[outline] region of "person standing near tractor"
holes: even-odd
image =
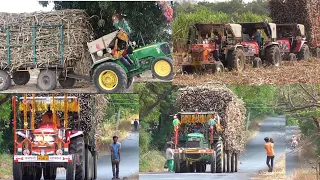
[[[172,143],[167,142],[169,143],[167,143],[166,156],[166,164],[168,168],[169,173],[170,172],[174,172],[174,154],[172,148]]]
[[[113,143],[110,144],[111,157],[112,169],[113,175],[113,179],[119,179],[119,169],[120,159],[121,143],[117,142],[118,141],[118,137],[117,136],[113,136]]]
[[[267,155],[266,163],[269,169],[268,172],[272,172],[273,171],[274,161],[274,155],[275,157],[274,150],[274,145],[271,141],[270,143],[270,139],[267,137],[265,138],[264,139],[265,143],[264,147],[266,151]],[[271,165],[270,163],[271,161]]]

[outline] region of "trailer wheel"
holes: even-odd
[[[53,90],[56,88],[57,84],[57,79],[55,71],[51,70],[41,70],[38,76],[37,81],[37,86],[38,86],[40,90],[44,91],[48,91]]]
[[[93,179],[94,168],[93,159],[92,153],[91,153],[89,149],[86,148],[85,151],[85,176],[86,178],[84,179],[89,180]]]
[[[216,73],[221,73],[225,71],[225,69],[223,63],[220,61],[216,61],[215,66],[213,72]]]
[[[253,61],[253,67],[256,68],[261,68],[262,66],[262,62],[261,58],[257,57],[255,57]]]
[[[237,153],[233,154],[235,155],[235,167],[234,172],[238,172],[238,167],[239,163],[238,154]]]
[[[61,73],[58,78],[59,82],[60,85],[64,88],[71,88],[75,85],[76,81],[76,79],[72,78],[66,77]]]
[[[266,50],[266,61],[274,66],[280,66],[281,62],[281,55],[280,50],[278,46],[272,45],[274,46],[267,47]]]
[[[227,173],[231,172],[231,167],[230,169],[231,165],[231,162],[230,164],[231,159],[229,151],[227,151],[225,152],[226,156],[226,159],[225,164],[226,162],[225,166],[226,168],[225,169],[226,174]]]
[[[173,76],[173,70],[172,59],[167,57],[159,57],[161,58],[156,58],[152,63],[151,68],[152,74],[157,78],[161,80],[172,80]]]
[[[23,172],[21,163],[15,162],[13,162],[13,167],[12,165],[13,171],[13,179],[16,180],[22,180],[23,178]]]
[[[234,153],[231,153],[231,166],[230,171],[231,173],[235,172],[235,158]]]
[[[223,149],[223,145],[221,141],[219,141],[215,144],[216,160],[216,172],[218,173],[222,173],[223,171],[223,167],[224,165],[223,162],[224,164],[223,159],[224,153]]]
[[[227,53],[227,56],[228,66],[233,70],[239,71],[240,72],[244,70],[245,66],[245,57],[244,53],[242,49],[237,49],[233,51],[229,50]]]
[[[30,75],[29,71],[16,71],[12,73],[12,78],[15,84],[18,85],[24,85],[28,83],[30,79]]]
[[[182,66],[182,72],[187,74],[191,74],[194,73],[195,69],[195,67],[190,65],[184,65],[186,66]]]
[[[66,179],[69,180],[76,180],[76,168],[75,157],[76,157],[73,153],[72,158],[72,162],[68,162],[66,170]]]
[[[300,51],[299,52],[297,56],[298,58],[298,60],[308,60],[310,57],[310,50],[308,45],[307,44],[303,44]]]
[[[210,161],[211,165],[211,173],[216,173],[216,153],[214,152],[211,157],[211,163]]]
[[[11,85],[11,78],[9,74],[7,74],[9,73],[3,70],[0,70],[0,91],[7,90]]]
[[[76,164],[76,169],[75,176],[76,180],[84,180],[85,178],[85,170],[86,166],[84,165],[88,162],[85,162],[85,148],[84,139],[82,136],[78,136],[71,139],[71,144],[70,142],[69,148],[70,154],[72,154],[76,156],[75,160],[73,160],[73,162],[78,161]]]
[[[126,87],[127,87],[127,83],[128,81],[126,72],[125,72],[121,66],[115,63],[111,62],[107,62],[100,65],[94,70],[93,77],[94,84],[96,87],[99,93],[112,93],[123,92]]]

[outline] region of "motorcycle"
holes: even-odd
[[[298,144],[298,142],[297,141],[293,141],[291,145],[291,148],[292,146],[294,150]]]

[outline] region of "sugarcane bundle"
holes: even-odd
[[[23,65],[31,65],[35,59],[38,66],[50,64],[53,65],[60,63],[60,59],[63,54],[63,63],[68,66],[75,67],[77,72],[82,73],[87,73],[92,62],[90,58],[86,43],[92,40],[93,31],[91,26],[89,23],[89,18],[83,10],[70,9],[47,12],[23,13],[0,13],[0,61],[3,65],[8,63],[8,40],[10,39],[10,58],[12,67],[17,68]],[[34,32],[32,26],[43,26],[41,27],[37,27]],[[36,44],[36,52],[33,51],[33,45]],[[9,36],[6,32],[6,28],[9,28]],[[63,26],[62,31],[59,25]],[[63,34],[63,38],[61,40],[61,34]],[[49,25],[51,27],[43,27]],[[64,49],[60,53],[60,49]]]
[[[233,152],[240,153],[243,151],[245,143],[244,134],[244,130],[245,118],[246,110],[244,106],[244,102],[240,99],[229,89],[223,85],[207,85],[203,86],[188,87],[180,89],[179,88],[176,104],[179,110],[183,112],[196,112],[194,111],[203,112],[213,111],[217,112],[221,119],[221,124],[225,129],[219,134],[223,137],[224,145],[225,149]]]
[[[317,39],[320,39],[320,22],[318,18],[320,15],[320,0],[269,0],[270,16],[274,23],[280,24],[295,23],[306,25],[305,26],[307,41],[313,46],[317,45],[316,44],[314,37],[317,37]]]

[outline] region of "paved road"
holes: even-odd
[[[192,179],[199,179],[201,176],[201,180],[217,179],[222,180],[228,180],[232,179],[239,180],[247,180],[251,177],[257,174],[259,170],[266,170],[266,166],[265,161],[266,156],[264,148],[264,137],[272,137],[275,142],[275,151],[276,157],[275,162],[280,155],[285,153],[285,144],[286,146],[285,137],[285,119],[283,116],[267,118],[260,126],[260,130],[256,137],[251,140],[247,145],[244,152],[240,158],[241,163],[239,166],[239,173],[225,173],[221,174],[201,173],[185,173],[179,174],[164,172],[160,173],[156,173],[140,174],[140,180],[176,180],[181,179],[185,180]],[[208,166],[207,169],[211,169]]]
[[[122,146],[121,154],[120,173],[119,172],[120,178],[126,177],[130,177],[138,174],[139,172],[139,133],[135,132],[133,132],[128,136],[129,137],[121,142]],[[100,155],[98,161],[98,176],[97,180],[107,180],[112,179],[112,169],[110,159],[111,159],[110,154],[106,154],[108,155]],[[65,180],[65,171],[63,168],[57,175],[57,180]]]
[[[29,81],[26,85],[20,86],[22,85],[15,85],[13,81],[12,80],[12,85],[8,90],[2,91],[0,92],[3,93],[44,93],[37,86],[37,77],[39,72],[35,70],[31,71],[31,76]],[[83,81],[79,82],[76,82],[75,86],[71,89],[64,89],[58,84],[57,88],[54,90],[50,91],[46,91],[46,93],[97,93],[97,91],[94,85],[89,82]],[[169,82],[167,81],[162,81],[158,79],[153,79],[150,71],[147,71],[141,75],[141,78],[136,78],[134,79],[134,83],[141,82]],[[133,85],[132,85],[127,89],[122,93],[133,93]]]

